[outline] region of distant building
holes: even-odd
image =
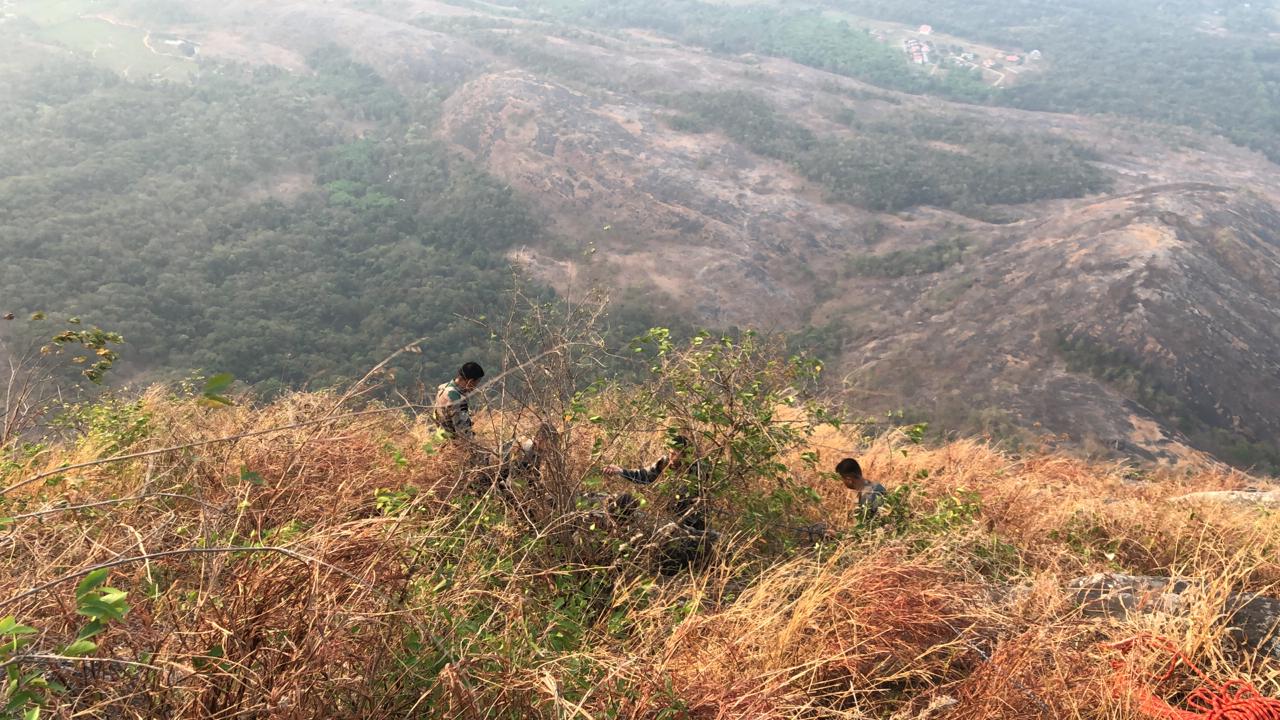
[[[1029,59],[1033,61],[1037,61],[1041,60],[1043,56],[1041,51],[1037,50],[1033,50],[1029,55]]]
[[[931,25],[926,24],[919,27],[918,33],[924,35],[930,35],[933,33],[933,29]]]
[[[1015,54],[1010,54],[1005,57],[1005,61],[1011,63],[1019,63],[1023,60],[1021,57]]]

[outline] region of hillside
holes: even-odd
[[[783,449],[785,485],[755,473],[717,493],[714,527],[724,534],[705,564],[668,576],[657,572],[647,533],[658,518],[665,486],[632,490],[651,502],[626,521],[603,516],[579,495],[628,489],[599,476],[600,462],[645,462],[660,446],[654,432],[636,429],[635,407],[672,402],[659,381],[599,394],[583,409],[593,417],[564,424],[536,489],[518,481],[510,495],[474,489],[464,459],[404,408],[346,404],[335,394],[288,395],[267,406],[210,407],[201,397],[163,389],[82,409],[80,432],[35,448],[0,472],[3,524],[0,638],[21,644],[0,649],[0,662],[22,679],[1,694],[11,714],[41,703],[44,717],[443,718],[829,718],[876,717],[956,719],[1045,717],[1140,720],[1143,690],[1175,702],[1200,681],[1184,666],[1161,683],[1169,653],[1139,643],[1118,675],[1109,664],[1125,655],[1109,645],[1149,633],[1170,638],[1216,681],[1239,677],[1275,690],[1274,614],[1250,593],[1273,592],[1279,579],[1276,514],[1249,507],[1174,498],[1188,493],[1257,487],[1244,475],[1209,470],[1151,474],[1039,452],[1015,459],[979,441],[920,446],[902,429],[867,440],[847,429],[820,428]],[[890,490],[889,504],[869,522],[827,469],[850,451]],[[560,412],[553,406],[484,411],[478,423],[486,443]],[[718,463],[729,459],[711,439],[730,426],[699,426],[700,453]],[[777,504],[781,487],[808,498],[777,516],[759,514]],[[780,415],[771,433],[795,427]]]
[[[0,161],[2,276],[17,311],[83,315],[126,336],[136,379],[227,371],[271,391],[348,379],[409,338],[433,336],[422,365],[400,370],[428,386],[462,353],[489,357],[498,351],[472,321],[502,306],[513,262],[534,282],[569,299],[601,287],[616,296],[614,346],[651,326],[759,327],[827,359],[832,390],[867,418],[894,412],[950,433],[987,435],[1019,448],[1045,443],[1165,462],[1193,461],[1201,452],[1264,472],[1280,468],[1277,219],[1275,60],[1266,50],[1265,18],[1195,0],[1111,11],[1085,0],[1053,12],[1018,6],[999,24],[991,4],[842,2],[726,4],[673,0],[642,7],[622,2],[264,2],[178,3],[13,0],[19,16],[0,30],[23,55],[7,59],[12,136]],[[945,43],[1045,56],[1002,91],[987,74],[949,67],[913,68],[895,47],[862,31],[862,19],[878,32],[902,33],[927,21],[948,29]],[[195,56],[158,59],[146,43],[154,35],[190,42]],[[80,63],[76,83],[57,84],[29,66],[54,61]],[[114,28],[110,46],[78,45],[95,22]]]
[[[1211,692],[1280,699],[1280,513],[1280,344],[1280,9],[1273,0],[1060,0],[219,0],[0,0],[0,437],[0,719],[79,718],[573,720],[1151,720],[1196,707]],[[451,440],[433,424],[435,388],[465,359],[483,362],[475,446]],[[856,456],[869,482],[860,486],[834,468]]]

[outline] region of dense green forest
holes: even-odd
[[[339,51],[328,50],[310,58],[315,74],[301,77],[270,69],[209,71],[191,85],[127,82],[114,74],[62,60],[0,76],[11,100],[0,105],[0,125],[7,129],[0,150],[0,246],[7,252],[0,274],[8,311],[76,314],[126,336],[126,357],[144,368],[227,370],[248,381],[289,384],[324,383],[376,362],[398,344],[430,334],[421,367],[429,374],[443,374],[460,351],[480,352],[487,336],[464,319],[490,312],[512,282],[504,250],[539,235],[538,225],[513,192],[441,149],[407,118],[428,116],[437,96],[433,88],[407,99]]]

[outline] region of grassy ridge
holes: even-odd
[[[1248,477],[1211,471],[1151,476],[1138,483],[1127,469],[1047,455],[1015,459],[975,441],[926,449],[899,432],[868,441],[828,428],[787,455],[788,473],[815,488],[818,500],[797,513],[796,526],[821,520],[840,535],[818,547],[771,548],[729,511],[716,524],[728,536],[708,566],[669,578],[657,575],[639,554],[616,552],[629,533],[567,506],[543,516],[528,494],[524,510],[467,490],[460,456],[439,446],[423,425],[395,412],[344,419],[62,474],[7,495],[2,600],[94,563],[168,551],[236,547],[234,552],[168,557],[119,565],[105,582],[126,592],[130,611],[95,638],[101,662],[22,662],[68,688],[46,694],[50,714],[86,710],[89,716],[554,718],[580,711],[591,717],[638,718],[891,716],[945,703],[956,718],[1029,718],[1047,706],[1053,718],[1140,718],[1127,698],[1113,696],[1106,642],[1149,630],[1173,637],[1217,678],[1245,675],[1267,688],[1276,661],[1223,653],[1224,621],[1208,600],[1218,591],[1268,591],[1280,578],[1277,516],[1170,503],[1169,498],[1191,491],[1243,487]],[[4,481],[124,451],[182,445],[333,416],[334,395],[291,395],[265,407],[211,408],[155,390],[137,404],[118,404],[89,418],[78,440],[51,447],[7,470]],[[1070,578],[1104,570],[1208,577],[1210,590],[1184,615],[1153,614],[1118,623],[1083,619],[1063,586]],[[636,462],[655,452],[656,438],[644,431],[606,440],[597,424],[582,419],[566,427],[561,468],[548,492],[615,489],[597,475],[601,456]],[[31,648],[47,653],[71,642],[86,619],[71,612],[76,582],[67,582],[0,607],[40,633]],[[823,469],[855,446],[870,475],[892,489],[882,522],[859,525],[849,493],[804,461],[812,452]],[[495,441],[522,421],[510,414],[484,414],[479,427]],[[81,510],[58,507],[112,498],[117,504]],[[1159,669],[1162,655],[1138,657],[1140,669]],[[1190,680],[1184,668],[1166,692]]]

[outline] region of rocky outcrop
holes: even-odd
[[[1206,603],[1216,606],[1230,631],[1229,635],[1239,646],[1280,659],[1280,599],[1245,593],[1232,593],[1221,599],[1209,595],[1207,583],[1196,579],[1110,574],[1100,574],[1074,580],[1068,586],[1085,616],[1125,619],[1135,614],[1160,613],[1175,615],[1186,614]]]
[[[1251,490],[1253,491],[1222,491],[1198,492],[1171,498],[1170,502],[1193,503],[1206,503],[1224,505],[1246,508],[1280,508],[1280,490],[1264,491]]]

